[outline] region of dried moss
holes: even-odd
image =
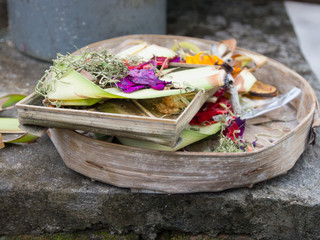
[[[80,55],[75,56],[70,54],[63,55],[61,54],[57,54],[57,58],[53,60],[53,65],[47,70],[43,76],[38,82],[35,88],[35,92],[45,97],[50,90],[50,81],[58,81],[65,76],[71,71],[74,70],[80,72],[82,69],[88,72],[94,77],[93,82],[99,86],[103,88],[109,87],[123,78],[129,74],[129,70],[125,63],[115,55],[111,54],[106,50],[99,51],[93,52],[89,52],[86,50]]]

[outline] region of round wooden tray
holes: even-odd
[[[313,138],[313,128],[319,125],[319,118],[318,103],[313,90],[305,79],[290,69],[276,61],[268,58],[268,62],[253,74],[262,81],[276,86],[280,93],[285,93],[295,86],[302,90],[302,94],[290,103],[291,109],[288,113],[295,116],[295,124],[280,137],[267,146],[263,146],[250,153],[222,153],[200,152],[169,152],[130,147],[122,145],[93,139],[70,130],[60,129],[48,129],[51,139],[66,165],[71,169],[93,179],[120,187],[155,191],[169,193],[214,192],[236,187],[247,186],[284,174],[293,166]],[[163,46],[170,47],[177,41],[187,40],[196,43],[200,48],[207,49],[216,42],[208,40],[177,36],[147,35],[134,35],[111,39],[88,45],[90,51],[100,48],[115,49],[123,42],[129,39],[138,39]],[[258,54],[238,47],[236,52],[243,54]],[[279,118],[283,118],[283,114],[279,114]]]

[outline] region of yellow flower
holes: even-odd
[[[217,56],[213,55],[209,55],[203,52],[201,52],[193,56],[186,56],[186,63],[193,64],[205,64],[210,65],[221,64],[225,62],[222,60]]]

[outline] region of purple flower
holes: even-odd
[[[236,117],[238,118],[235,118],[223,132],[224,135],[228,137],[232,140],[243,137],[243,134],[245,129],[245,125],[246,123],[245,119],[243,120],[239,118],[241,117]]]
[[[168,84],[172,82],[168,82],[162,81],[155,75],[154,69],[140,69],[134,68],[136,69],[130,69],[129,71],[129,75],[122,79],[117,83],[117,85],[123,92],[130,93],[143,88],[152,88],[156,90],[163,90],[167,83]]]
[[[239,135],[238,135],[241,139],[243,136],[243,134],[245,129],[246,121],[245,119],[240,119],[242,118],[238,117],[234,120],[236,124],[237,124],[240,131]]]

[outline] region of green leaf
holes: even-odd
[[[234,85],[236,89],[237,89],[239,93],[248,93],[249,91],[257,80],[253,74],[247,69],[245,69],[241,71],[235,79],[235,81]]]
[[[219,88],[219,86],[212,85],[211,77],[212,77],[220,74],[219,70],[215,70],[211,67],[191,69],[170,73],[160,79],[166,81],[171,81],[178,87],[179,87],[183,89],[162,90],[161,91],[152,89],[144,89],[131,93],[123,93],[120,89],[115,87],[104,89],[101,88],[76,71],[72,71],[58,81],[53,81],[49,82],[51,91],[50,89],[47,96],[52,102],[57,101],[61,101],[62,105],[66,104],[71,105],[71,104],[88,105],[88,99],[96,98],[102,99],[103,98],[120,98],[141,99],[162,97],[167,96],[180,94],[186,91],[182,88],[200,89],[204,89]],[[86,101],[77,101],[81,99],[87,99]],[[92,104],[96,102],[93,100]]]
[[[23,134],[23,135],[16,138],[12,140],[6,141],[3,142],[5,143],[29,143],[33,142],[39,138],[40,137],[27,133]]]
[[[51,91],[48,92],[48,97],[51,101],[60,100],[76,100],[80,99],[99,98],[122,98],[118,96],[107,92],[76,71],[72,70],[68,74],[57,81],[49,81]]]
[[[4,110],[10,107],[12,107],[18,102],[24,98],[25,98],[25,95],[19,94],[11,94],[1,97],[0,98],[0,111]]]
[[[18,119],[14,118],[0,118],[0,133],[26,133],[19,128],[19,123]]]
[[[91,106],[96,103],[97,103],[103,99],[104,98],[91,98],[87,99],[83,99],[69,100],[61,100],[58,102],[60,105],[67,106]]]
[[[249,64],[252,60],[251,58],[245,55],[241,55],[237,57],[236,56],[235,60],[241,62],[241,66],[239,67],[243,68]]]
[[[27,133],[19,128],[19,120],[16,118],[0,118],[0,149],[4,147],[4,143],[27,143],[35,141],[38,137],[31,134]],[[0,98],[0,111],[3,110],[7,109],[11,107],[14,107],[14,105],[25,97],[25,95],[19,94],[9,94],[11,95],[7,95]],[[10,140],[5,140],[3,134],[7,134],[11,136]]]
[[[145,42],[140,44],[136,45],[129,48],[117,54],[118,57],[123,58],[127,57],[128,56],[135,56],[140,57],[146,61],[148,61],[154,57],[163,57],[172,58],[176,56],[175,52],[168,48],[159,46],[154,44],[148,45],[146,46]]]
[[[197,53],[201,52],[201,50],[198,46],[191,42],[187,41],[180,41],[182,42],[177,42],[177,43],[173,45],[171,49],[175,52],[176,52],[180,49],[179,48],[187,49],[190,50],[193,54],[197,54]]]
[[[0,149],[4,147],[4,143],[27,143],[35,141],[38,137],[21,130],[19,127],[19,123],[18,119],[14,118],[0,118]],[[3,133],[8,134],[20,134],[17,136],[12,137],[8,140],[6,140],[2,137],[5,135],[2,135]]]
[[[184,129],[181,135],[180,134],[181,142],[175,147],[170,147],[155,143],[149,141],[139,140],[122,137],[117,137],[121,144],[128,146],[142,148],[157,150],[168,151],[176,151],[189,145],[205,138],[216,133],[220,130],[221,126],[221,123],[216,123],[211,125],[200,127],[197,130],[193,130],[190,126],[188,128]]]

